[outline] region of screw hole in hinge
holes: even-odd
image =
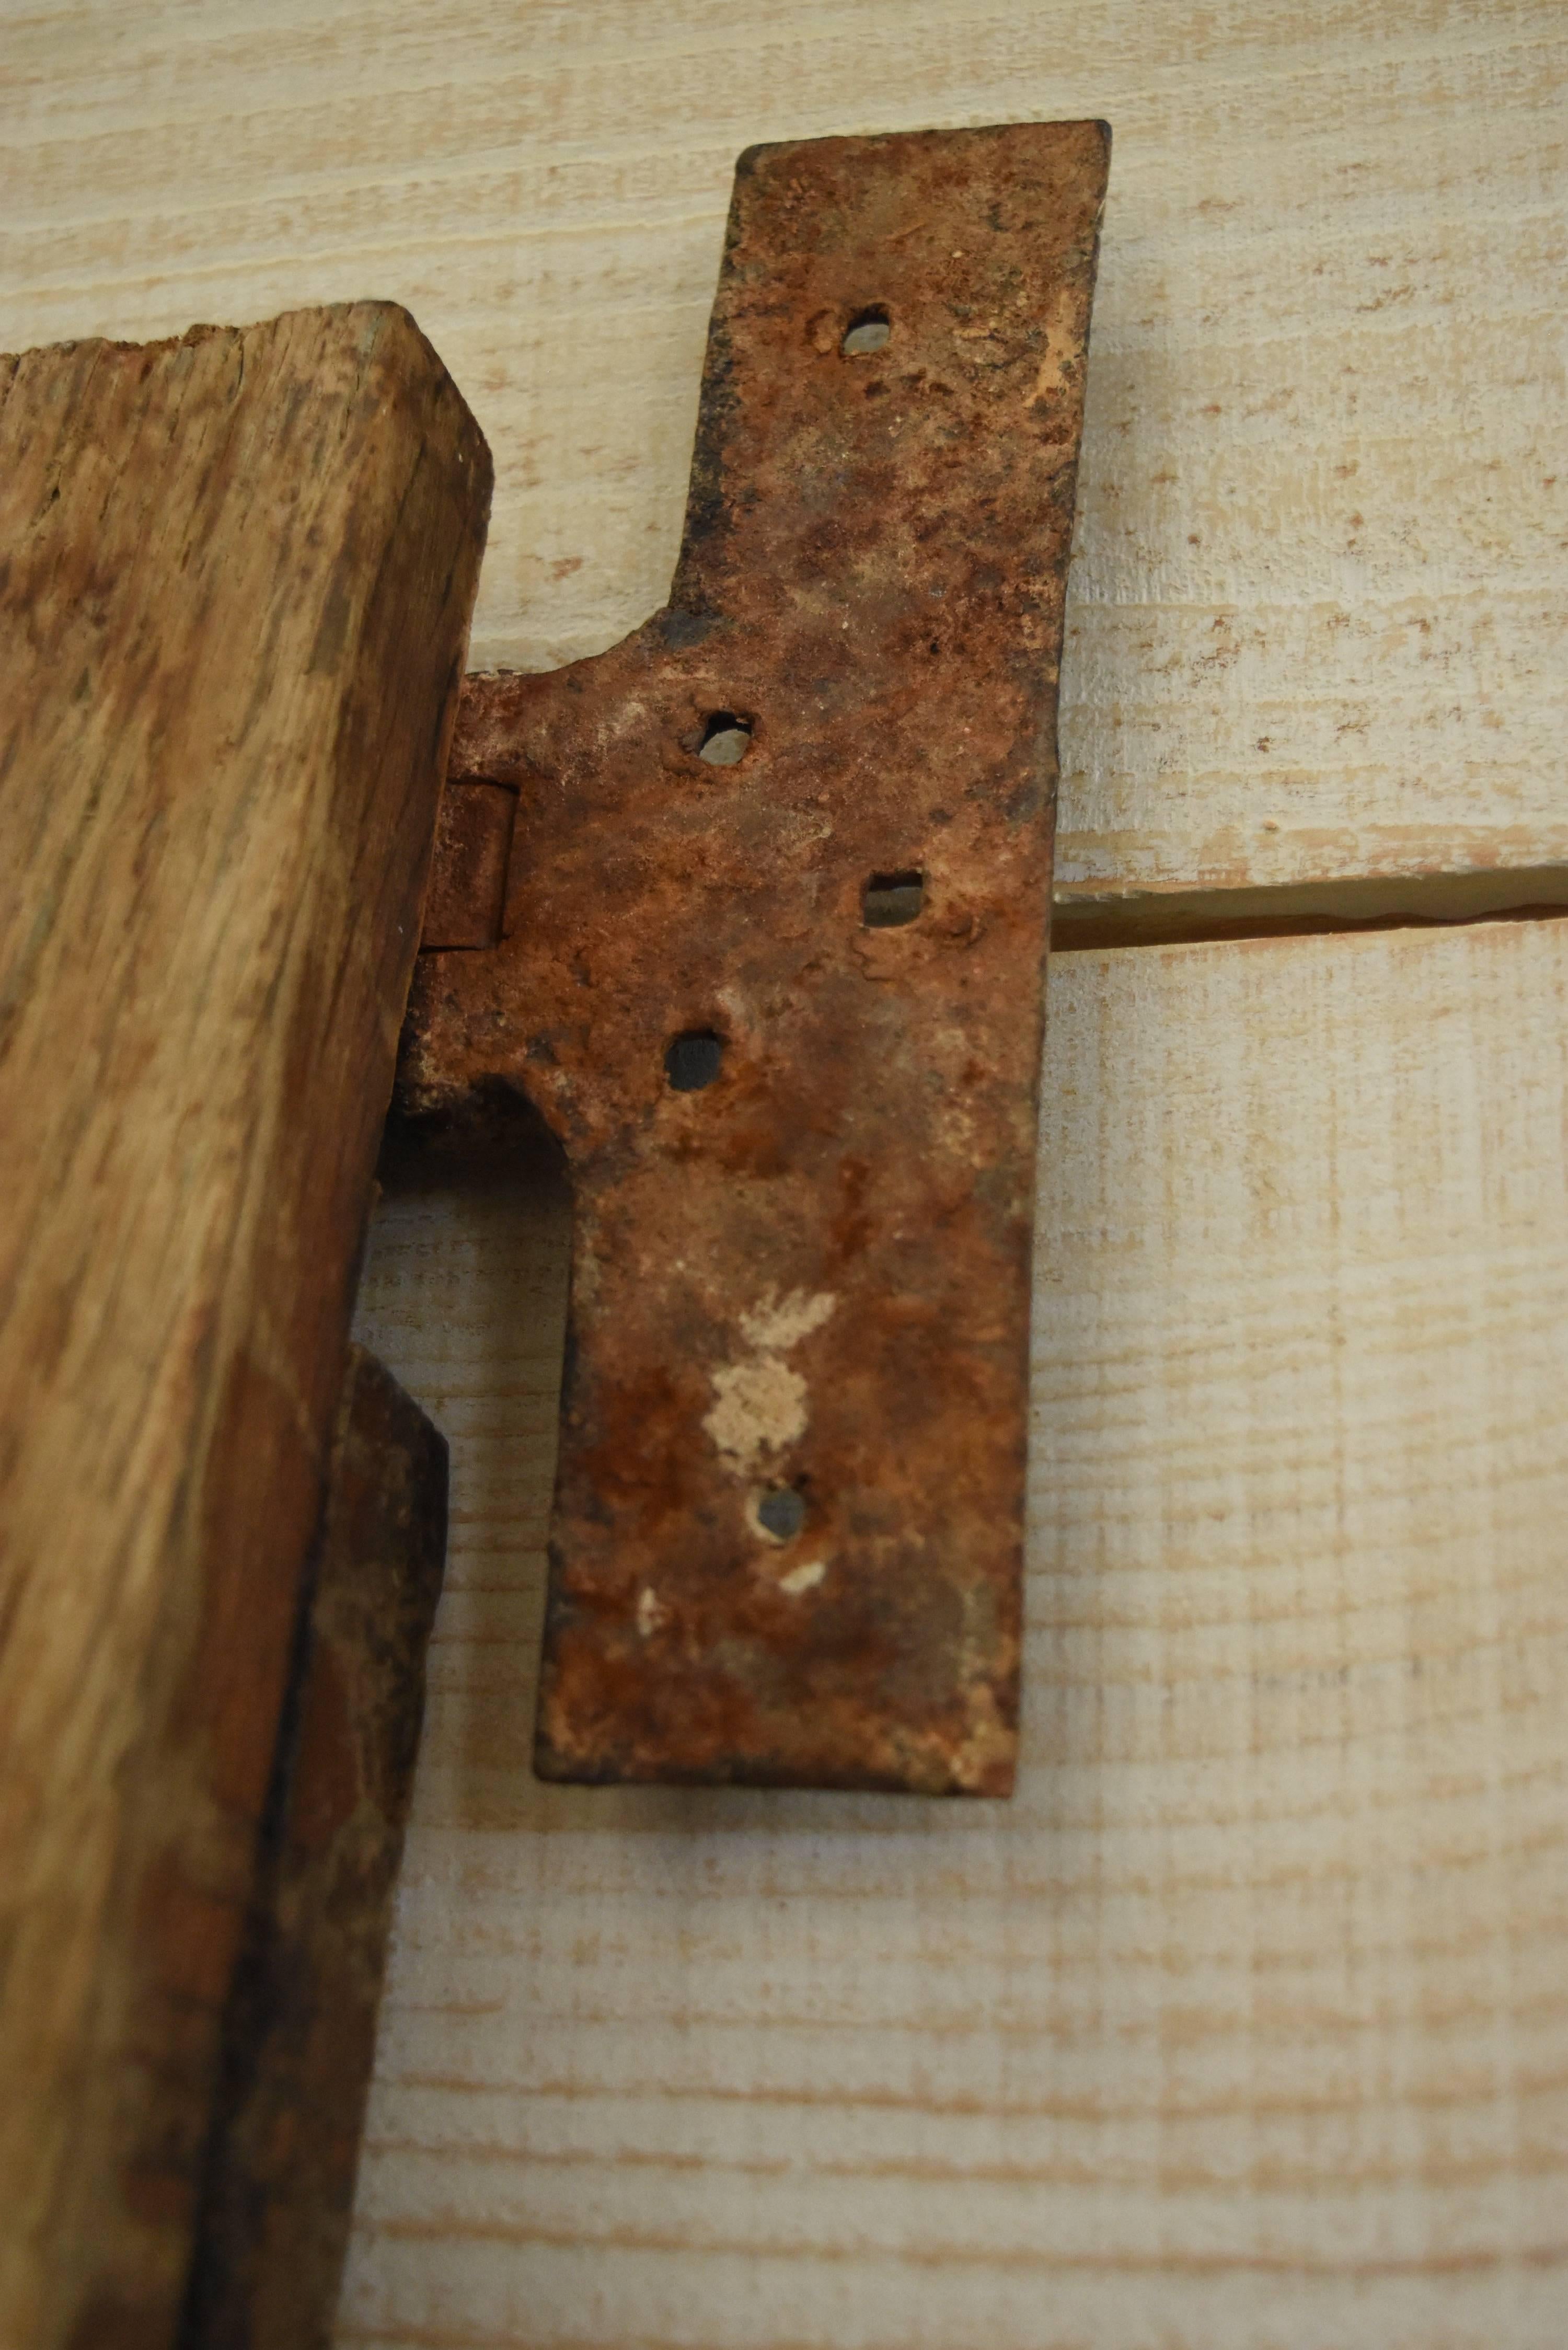
[[[866,356],[882,349],[890,339],[891,327],[887,309],[878,305],[863,308],[856,313],[843,337],[840,347],[841,354],[847,358]]]
[[[805,1523],[806,1510],[803,1496],[794,1487],[779,1487],[763,1492],[755,1502],[755,1514],[758,1525],[771,1539],[782,1544],[793,1541],[801,1532]]]
[[[752,742],[752,722],[729,712],[715,712],[707,718],[698,754],[700,758],[711,765],[737,765],[746,755]]]
[[[904,926],[916,920],[923,910],[925,896],[925,877],[919,869],[872,874],[863,891],[863,921],[866,929]]]
[[[664,1066],[670,1089],[679,1092],[693,1092],[709,1087],[721,1074],[724,1041],[715,1031],[689,1031],[676,1036],[667,1049]]]

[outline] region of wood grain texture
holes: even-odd
[[[102,2350],[168,2340],[182,2280],[224,1998],[246,1898],[293,1627],[342,1378],[347,1324],[483,533],[489,462],[472,416],[407,315],[371,304],[143,348],[86,343],[0,361],[0,1948],[5,1962],[0,2022],[0,2341]]]
[[[407,1],[254,1],[35,0],[5,24],[7,200],[0,232],[0,344],[101,331],[144,334],[375,290],[408,302],[454,370],[497,452],[499,494],[474,636],[478,660],[537,669],[605,648],[660,603],[677,548],[703,344],[735,154],[753,140],[1033,118],[1107,117],[1116,137],[1094,332],[1063,702],[1058,893],[1066,901],[1295,887],[1320,907],[1348,877],[1376,884],[1375,911],[1407,899],[1413,876],[1517,868],[1511,902],[1568,902],[1562,677],[1568,475],[1555,451],[1565,381],[1560,280],[1568,243],[1567,24],[1557,0],[457,0],[435,13]]]
[[[1044,1091],[1023,1746],[1014,1802],[955,1810],[890,1798],[545,1788],[527,1770],[565,1263],[566,1202],[538,1176],[389,1193],[361,1296],[360,1326],[452,1438],[452,1545],[338,2341],[399,2350],[1559,2350],[1568,2305],[1568,923],[1082,953],[1053,962]]]
[[[180,2335],[180,2350],[321,2350],[330,2342],[350,2220],[393,1899],[423,1711],[425,1657],[444,1564],[448,1458],[445,1441],[375,1358],[351,1347],[330,1464],[320,1546],[269,1789],[252,1910],[225,2018],[223,2068]]]

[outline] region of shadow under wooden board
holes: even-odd
[[[1023,1758],[1013,1804],[952,1809],[889,1798],[543,1787],[528,1771],[569,1203],[547,1163],[462,1186],[394,1179],[376,1228],[358,1326],[452,1437],[452,1538],[338,2340],[388,2350],[616,2349],[1120,2350],[1558,2350],[1568,2289],[1568,2016],[1560,1957],[1568,1918],[1568,1470],[1560,1405],[1568,1375],[1568,922],[1075,954],[1053,967],[1042,1141]]]
[[[1193,925],[1192,894],[1223,899],[1212,920],[1255,919],[1257,891],[1303,892],[1306,912],[1397,909],[1450,873],[1513,905],[1568,901],[1568,835],[1559,691],[1568,466],[1558,465],[1568,22],[1556,0],[1449,5],[1116,0],[1090,11],[1061,0],[860,0],[853,9],[801,5],[458,0],[433,22],[409,0],[364,0],[349,16],[240,1],[112,0],[88,12],[44,0],[5,30],[7,201],[0,229],[0,346],[91,332],[143,335],[375,291],[407,302],[454,371],[496,453],[498,491],[473,642],[476,662],[542,668],[607,647],[662,598],[679,540],[701,360],[735,154],[756,140],[1033,119],[1107,118],[1116,139],[1096,312],[1064,681],[1058,900],[1145,930]]]

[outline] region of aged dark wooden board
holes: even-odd
[[[351,2210],[392,1904],[424,1703],[424,1659],[445,1562],[447,1444],[381,1365],[353,1347],[334,1446],[321,1550],[274,1773],[250,1925],[229,2002],[221,2085],[180,2350],[324,2350],[330,2340]]]
[[[742,159],[710,338],[684,545],[668,607],[615,650],[550,675],[471,678],[460,714],[452,786],[518,795],[500,943],[421,957],[401,1072],[412,1111],[473,1112],[497,1086],[526,1094],[565,1144],[575,1191],[572,1305],[537,1760],[547,1777],[750,1781],[1004,1794],[1016,1740],[1029,1284],[1043,973],[1050,902],[1056,688],[1107,130],[1092,121],[754,149]]]
[[[88,342],[0,359],[0,2342],[29,2350],[149,2350],[173,2338],[219,2066],[220,2026],[248,1902],[284,1689],[343,1378],[348,1311],[410,965],[489,501],[489,452],[447,373],[405,312],[369,303],[140,348]]]

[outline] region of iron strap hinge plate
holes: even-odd
[[[551,1779],[761,1783],[1005,1794],[1016,1746],[1035,1136],[1055,782],[1055,708],[1092,288],[1109,151],[1106,126],[1085,121],[772,145],[742,157],[710,333],[685,535],[669,605],[618,647],[550,674],[472,676],[465,687],[400,1084],[407,1110],[460,1112],[499,1086],[533,1101],[564,1146],[574,1191],[571,1299],[536,1766]]]

